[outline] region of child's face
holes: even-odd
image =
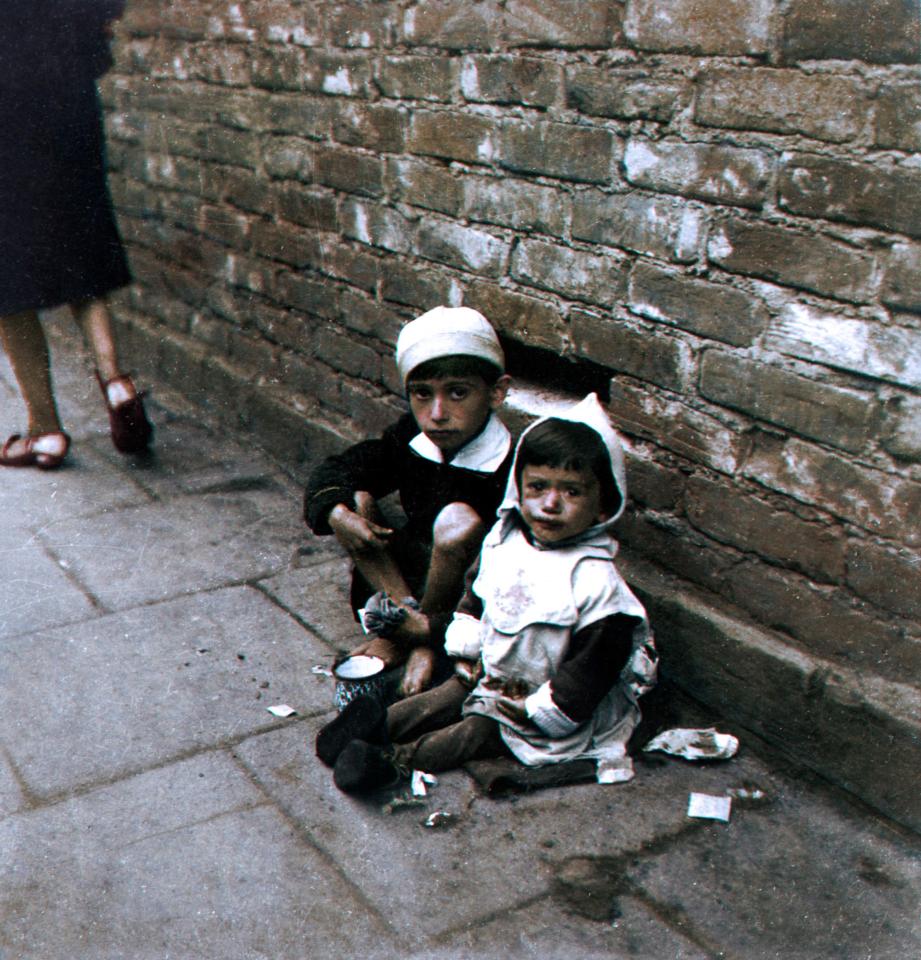
[[[446,460],[479,433],[492,410],[496,409],[504,400],[507,389],[508,377],[502,377],[492,387],[476,374],[412,380],[407,384],[407,391],[411,410],[420,429],[442,452]]]
[[[521,475],[521,499],[520,510],[525,523],[538,539],[546,543],[556,543],[577,535],[597,523],[609,518],[603,511],[600,484],[592,470],[571,470],[545,466],[525,465]]]

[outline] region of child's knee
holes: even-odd
[[[459,551],[466,552],[474,548],[478,548],[485,532],[485,526],[481,518],[473,508],[464,503],[457,502],[445,506],[437,516],[433,526],[433,544],[435,548],[444,551]]]

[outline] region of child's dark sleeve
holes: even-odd
[[[549,685],[549,705],[544,691],[529,697],[528,712],[532,719],[549,733],[555,735],[553,719],[554,708],[566,716],[560,719],[559,735],[564,735],[565,719],[569,720],[572,728],[588,720],[602,700],[616,683],[632,652],[634,631],[641,622],[638,618],[624,614],[613,614],[593,623],[573,635],[566,657]]]
[[[362,441],[335,455],[328,457],[314,469],[308,481],[304,503],[304,518],[311,530],[318,535],[332,534],[328,521],[329,512],[340,502],[352,508],[354,504],[354,494],[358,491],[367,491],[377,499],[397,489],[400,457],[407,457],[407,444],[418,431],[412,416],[406,415],[385,431],[380,438]]]

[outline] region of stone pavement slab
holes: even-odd
[[[265,489],[174,498],[166,508],[160,502],[107,513],[88,523],[79,518],[42,530],[41,538],[104,608],[114,610],[234,583],[263,578],[288,566],[300,532],[298,510],[280,486]]]
[[[261,581],[259,586],[280,605],[289,610],[309,628],[338,650],[349,650],[364,639],[361,628],[352,615],[349,599],[350,566],[344,558],[335,555],[332,559],[287,571]]]
[[[342,955],[358,955],[363,945],[389,940],[387,924],[367,907],[330,864],[263,796],[224,752],[209,753],[136,776],[86,794],[0,821],[0,917],[0,956],[17,960],[164,960],[171,957],[186,960],[276,960],[326,956],[329,943],[336,943]]]
[[[698,942],[748,960],[777,957],[900,960],[921,956],[921,918],[918,895],[921,884],[921,859],[915,849],[867,828],[865,822],[791,786],[778,802],[761,809],[740,811],[729,825],[709,825],[679,845],[628,869],[625,885],[666,906],[678,919],[679,928],[695,933]]]
[[[39,538],[26,530],[15,527],[3,526],[0,532],[0,638],[29,633],[63,623],[78,622],[95,616],[98,612],[90,600],[80,588],[74,584],[64,568],[47,552]]]
[[[304,680],[311,664],[329,655],[325,647],[255,589],[241,587],[190,596],[152,607],[144,607],[9,641],[0,648],[0,669],[7,693],[0,701],[0,726],[9,756],[32,793],[43,798],[115,778],[280,724],[267,706],[285,702],[302,711],[328,709],[328,692]]]

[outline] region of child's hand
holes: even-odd
[[[393,533],[393,530],[376,523],[356,513],[343,504],[338,504],[330,513],[328,519],[329,525],[340,544],[348,551],[359,551],[372,547],[384,547]]]
[[[530,721],[524,706],[523,699],[518,699],[502,695],[495,698],[496,706],[501,713],[510,719],[522,724],[528,724]]]
[[[455,673],[460,680],[468,689],[472,689],[477,683],[482,673],[482,667],[481,662],[477,660],[459,658],[454,660],[454,667]]]
[[[406,659],[406,653],[398,644],[387,638],[375,637],[350,651],[349,656],[361,655],[378,657],[383,661],[386,669],[398,666]]]

